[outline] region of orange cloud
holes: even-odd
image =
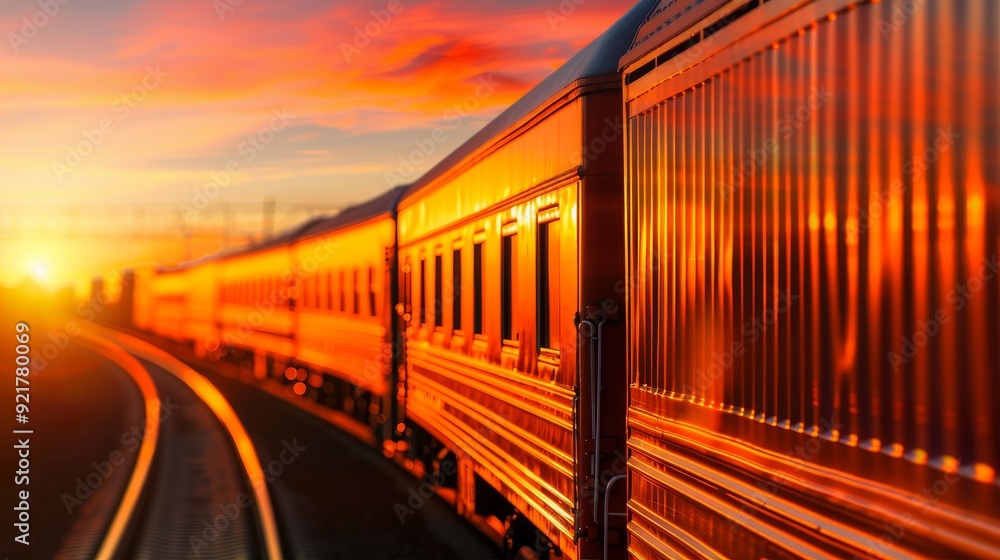
[[[296,200],[336,203],[360,200],[387,188],[383,172],[396,166],[398,157],[434,128],[447,126],[449,138],[426,164],[427,169],[605,29],[633,3],[629,0],[588,0],[577,6],[552,0],[530,5],[520,2],[477,4],[457,1],[373,0],[346,2],[247,0],[220,14],[207,0],[123,0],[112,7],[99,3],[72,3],[24,42],[0,47],[0,114],[6,129],[0,137],[0,227],[9,204],[81,201],[138,204],[148,201],[179,205],[233,160],[242,165],[215,202],[260,200],[266,193]],[[247,160],[246,141],[266,129],[274,109],[284,108],[295,117]],[[38,6],[0,7],[0,31],[17,35]],[[165,75],[155,88],[148,87],[150,67]]]

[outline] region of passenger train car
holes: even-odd
[[[403,310],[412,316],[406,329],[405,417],[420,433],[458,453],[458,509],[507,516],[519,511],[543,536],[544,546],[573,558],[603,555],[603,493],[615,460],[624,473],[625,368],[601,366],[624,363],[624,323],[611,319],[624,302],[613,290],[624,277],[623,248],[621,82],[616,67],[650,6],[640,3],[613,27],[411,186],[399,204],[399,252]],[[624,524],[615,519],[616,549],[624,549]],[[624,508],[623,491],[615,507]]]
[[[512,555],[567,558],[997,556],[1000,552],[997,415],[990,401],[1000,385],[1000,286],[996,277],[1000,235],[1000,12],[997,2],[848,2],[840,0],[643,0],[609,30],[414,183],[332,216],[317,218],[259,244],[167,269],[137,269],[131,276],[134,325],[189,344],[210,359],[243,359],[255,377],[281,380],[291,395],[328,406],[353,432],[420,476],[435,474],[439,493],[463,515],[491,531]]]
[[[376,430],[379,441],[391,439],[394,424],[389,421],[394,407],[395,369],[391,349],[398,330],[394,311],[396,272],[396,205],[405,188],[397,188],[363,204],[348,209],[331,218],[319,219],[299,230],[291,244],[294,274],[299,289],[295,315],[293,361],[311,371],[304,385],[297,385],[296,392],[305,391],[318,402],[344,411],[364,429]]]
[[[627,127],[626,227],[628,239],[630,551],[634,557],[689,556],[750,557],[995,557],[999,554],[997,473],[1000,431],[994,399],[1000,386],[1000,281],[995,280],[1000,237],[1000,4],[993,2],[706,1],[660,0],[622,61]]]

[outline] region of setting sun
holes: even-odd
[[[40,262],[36,262],[31,265],[31,274],[38,282],[43,283],[48,279],[48,268],[44,263]]]

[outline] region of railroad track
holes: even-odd
[[[210,559],[221,558],[280,559],[282,554],[272,505],[256,450],[234,411],[210,382],[157,348],[123,334],[96,327],[84,335],[85,343],[118,363],[138,383],[145,402],[146,430],[130,479],[100,547],[97,558],[189,558]]]
[[[206,376],[227,398],[256,442],[262,463],[271,465],[279,459],[287,441],[295,438],[306,450],[269,484],[285,553],[289,557],[306,559],[359,558],[394,560],[449,560],[454,559],[499,560],[503,558],[499,545],[456,514],[453,505],[435,495],[401,522],[396,509],[397,504],[409,504],[411,490],[417,490],[424,482],[385,458],[373,442],[347,429],[330,410],[270,379],[247,377],[236,363],[198,358],[189,347],[138,333],[129,333],[156,345]]]

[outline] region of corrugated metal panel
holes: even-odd
[[[736,61],[721,68],[710,60],[656,86],[657,97],[631,107],[642,111],[629,116],[629,223],[631,370],[640,390],[704,408],[838,441],[835,445],[860,446],[949,470],[960,465],[964,474],[992,483],[1000,452],[1000,416],[988,398],[1000,388],[1000,279],[994,269],[1000,245],[1000,47],[1000,14],[996,2],[926,2],[905,13],[893,2],[853,5],[814,24],[761,37],[773,47],[746,52],[736,43],[716,59]],[[688,420],[711,431],[717,415],[708,413]],[[643,477],[633,472],[633,492],[643,492]]]

